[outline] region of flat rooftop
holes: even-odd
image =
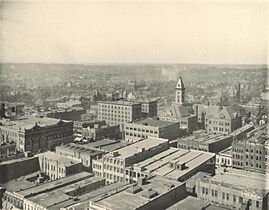
[[[82,149],[87,150],[84,152],[90,152],[88,153],[92,155],[101,153],[113,151],[126,146],[130,144],[129,142],[123,141],[118,141],[107,139],[103,139],[97,141],[88,143],[86,144],[80,144],[70,143],[66,145],[59,146],[60,148],[73,149]]]
[[[218,153],[221,155],[232,155],[232,146],[231,146],[227,148],[226,148]]]
[[[114,144],[118,142],[118,141],[107,139],[103,139],[101,140],[97,140],[99,141],[92,142],[85,144],[85,146],[92,147],[96,148],[101,147],[108,145]]]
[[[129,106],[133,105],[137,105],[142,104],[134,101],[126,101],[120,100],[118,101],[98,101],[98,104],[105,104],[120,105]]]
[[[74,209],[86,209],[89,205],[89,200],[98,197],[102,196],[101,197],[105,194],[114,193],[119,190],[126,185],[119,183],[111,183],[113,184],[103,186],[97,189],[79,196],[78,196],[74,199],[70,199],[55,205],[49,208],[50,209],[58,209],[66,207],[74,206],[74,204],[76,208]]]
[[[256,191],[261,191],[265,190],[268,191],[269,189],[269,184],[268,179],[269,181],[269,176],[264,174],[254,172],[246,171],[235,169],[228,169],[228,172],[223,172],[219,171],[215,176],[208,178],[202,178],[202,180],[209,180],[212,182],[214,181],[219,183],[225,185],[231,186],[232,188],[245,189],[250,189]]]
[[[203,206],[203,209],[206,210],[229,210],[229,209],[224,207],[218,206],[215,205],[217,204],[213,204],[206,200],[200,199],[196,197],[188,196],[188,197],[178,202],[166,209],[167,210],[201,210]]]
[[[239,134],[245,131],[249,130],[254,129],[254,126],[249,124],[244,125],[243,127],[241,127],[230,133],[230,135],[234,135]]]
[[[39,158],[42,157],[46,157],[46,158],[51,160],[54,161],[58,161],[60,165],[70,166],[76,164],[80,163],[82,162],[77,159],[72,158],[67,156],[56,153],[54,152],[48,151],[43,153],[42,153],[35,155],[35,156]]]
[[[139,125],[148,126],[163,128],[174,124],[179,124],[179,122],[175,122],[160,120],[156,119],[148,118],[146,119],[140,120],[133,122],[135,124]],[[128,124],[132,124],[132,123],[128,123]]]
[[[21,190],[15,191],[24,197],[29,196],[34,194],[38,194],[43,192],[47,190],[53,190],[53,189],[62,187],[79,181],[85,179],[89,178],[93,176],[93,174],[86,172],[82,172],[77,174],[72,175],[56,180],[51,181],[46,183],[34,186],[30,188],[23,190]]]
[[[32,187],[36,186],[36,184],[32,182],[26,180],[25,177],[21,177],[21,178],[14,180],[8,182],[3,184],[0,184],[0,187],[4,187],[8,192],[14,192],[27,189]]]
[[[119,155],[118,156],[123,159],[133,156],[136,153],[140,153],[143,149],[145,152],[150,149],[164,144],[168,144],[168,140],[164,139],[158,138],[149,137],[149,138],[144,139],[133,143],[120,149],[116,150],[117,151]]]
[[[184,183],[179,182],[162,177],[158,176],[155,176],[154,178],[148,179],[146,184],[142,186],[138,186],[141,187],[141,191],[134,194],[131,193],[127,190],[119,191],[119,192],[112,195],[108,195],[107,197],[102,198],[92,199],[92,201],[98,205],[104,206],[110,208],[114,210],[131,210],[136,209],[141,206],[146,205],[148,202],[160,197],[161,196],[169,192],[168,187],[169,186],[175,186],[171,189],[173,189],[182,185],[184,185]],[[156,196],[150,199],[142,195],[147,194],[150,192],[157,192]],[[132,186],[128,187],[132,189]]]
[[[18,158],[10,160],[0,162],[0,165],[7,165],[15,163],[23,162],[27,160],[36,159],[38,158],[36,157],[20,157],[22,158]]]
[[[158,154],[141,162],[134,164],[134,168],[139,168],[145,173],[157,175],[166,177],[172,179],[177,180],[181,178],[183,176],[195,169],[215,156],[215,154],[213,153],[194,150],[187,150],[176,148],[171,148]],[[169,165],[170,162],[176,163],[175,162],[185,163],[186,168],[182,170],[171,168]]]
[[[182,138],[178,138],[179,143],[180,142],[185,142],[183,141],[190,142],[199,142],[201,144],[208,144],[216,142],[221,141],[228,138],[233,138],[229,135],[226,135],[218,133],[214,133],[203,130],[201,130],[193,132],[193,134],[187,136]]]
[[[53,190],[48,192],[44,192],[40,194],[34,195],[36,196],[28,197],[27,199],[44,207],[50,207],[55,209],[54,206],[65,201],[70,200],[70,195],[67,194],[70,192],[72,192],[79,189],[92,183],[98,182],[104,179],[96,177],[90,177],[75,183],[56,189]]]
[[[102,150],[90,147],[86,146],[88,145],[83,145],[72,143],[68,144],[62,145],[61,146],[57,146],[56,149],[57,151],[57,148],[66,150],[70,151],[74,151],[74,150],[78,151],[78,150],[83,153],[91,156],[99,155],[103,154],[103,151]]]
[[[0,120],[0,124],[1,122],[2,126],[7,127],[11,129],[14,129],[19,130],[20,128],[23,129],[29,129],[33,128],[36,124],[41,127],[50,126],[55,125],[60,122],[60,119],[49,118],[45,117],[36,117],[31,115],[27,115],[16,119],[17,120]],[[61,120],[64,122],[69,122],[71,121]]]

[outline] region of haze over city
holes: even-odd
[[[65,1],[2,1],[0,9],[1,16],[0,23],[0,38],[1,58],[2,62],[27,63],[82,63],[86,64],[95,63],[177,63],[230,64],[266,64],[268,56],[268,4],[264,2],[221,2],[217,3],[207,2],[190,2],[184,1],[174,2],[127,2]]]

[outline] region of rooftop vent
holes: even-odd
[[[135,194],[143,190],[142,189],[141,187],[137,185],[137,183],[133,184],[132,186],[125,191],[132,194]]]
[[[158,195],[158,192],[154,190],[151,188],[150,188],[146,190],[145,191],[142,195],[142,197],[144,197],[150,199]]]

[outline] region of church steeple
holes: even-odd
[[[183,81],[181,77],[181,75],[177,83],[175,90],[175,102],[176,104],[183,105],[183,104],[185,101],[185,89]]]

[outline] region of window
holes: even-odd
[[[233,195],[233,202],[236,202],[236,197],[237,196]]]
[[[205,188],[203,186],[202,188],[202,194],[206,193],[205,192]]]
[[[226,199],[229,200],[229,194],[227,192],[226,197]]]
[[[259,201],[256,201],[256,207],[259,208],[260,206],[260,205]]]

